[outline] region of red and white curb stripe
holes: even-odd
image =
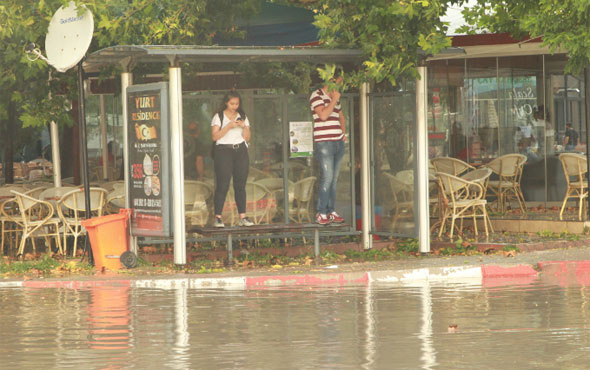
[[[159,289],[175,289],[179,288],[198,289],[218,289],[231,290],[260,289],[285,286],[332,286],[363,285],[383,283],[411,284],[424,282],[451,283],[457,282],[482,285],[488,287],[512,284],[533,284],[539,277],[539,272],[529,265],[508,266],[484,265],[482,266],[468,266],[425,268],[402,270],[364,272],[328,273],[234,277],[205,278],[199,277],[175,278],[129,279],[47,280],[0,281],[0,288],[20,287],[39,288],[60,288],[79,289],[108,286],[120,286]],[[562,283],[573,281],[583,285],[590,285],[590,261],[549,261],[539,263],[543,278]]]

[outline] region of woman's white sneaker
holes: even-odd
[[[243,217],[245,218],[240,219],[238,225],[239,226],[253,226],[254,224],[254,223],[250,221],[247,217]]]
[[[217,228],[224,228],[224,224],[221,217],[216,217],[213,226]]]

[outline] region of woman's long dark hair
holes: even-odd
[[[237,111],[244,120],[247,117],[243,108],[241,96],[236,92],[234,91],[230,91],[224,95],[223,100],[221,107],[218,111],[218,113],[222,112],[226,109],[226,105],[229,101],[230,99],[234,98],[238,98],[240,103],[238,108]]]

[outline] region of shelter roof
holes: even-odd
[[[235,46],[161,45],[119,45],[101,49],[90,54],[84,62],[85,71],[93,72],[104,66],[116,64],[126,65],[133,62],[148,63],[168,63],[174,61],[180,63],[186,62],[192,63],[257,62],[301,62],[324,63],[357,63],[361,61],[362,51],[357,49],[331,49],[314,46],[269,47]]]

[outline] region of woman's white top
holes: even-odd
[[[216,144],[239,144],[245,141],[242,135],[243,129],[242,127],[234,127],[227,132],[223,137],[216,141]],[[223,124],[222,126],[218,114],[215,114],[212,119],[211,126],[218,126],[221,128],[225,126],[230,123],[230,119],[223,114]],[[249,127],[250,126],[248,118],[246,116],[245,121],[245,125]],[[236,118],[240,116],[239,112]]]

